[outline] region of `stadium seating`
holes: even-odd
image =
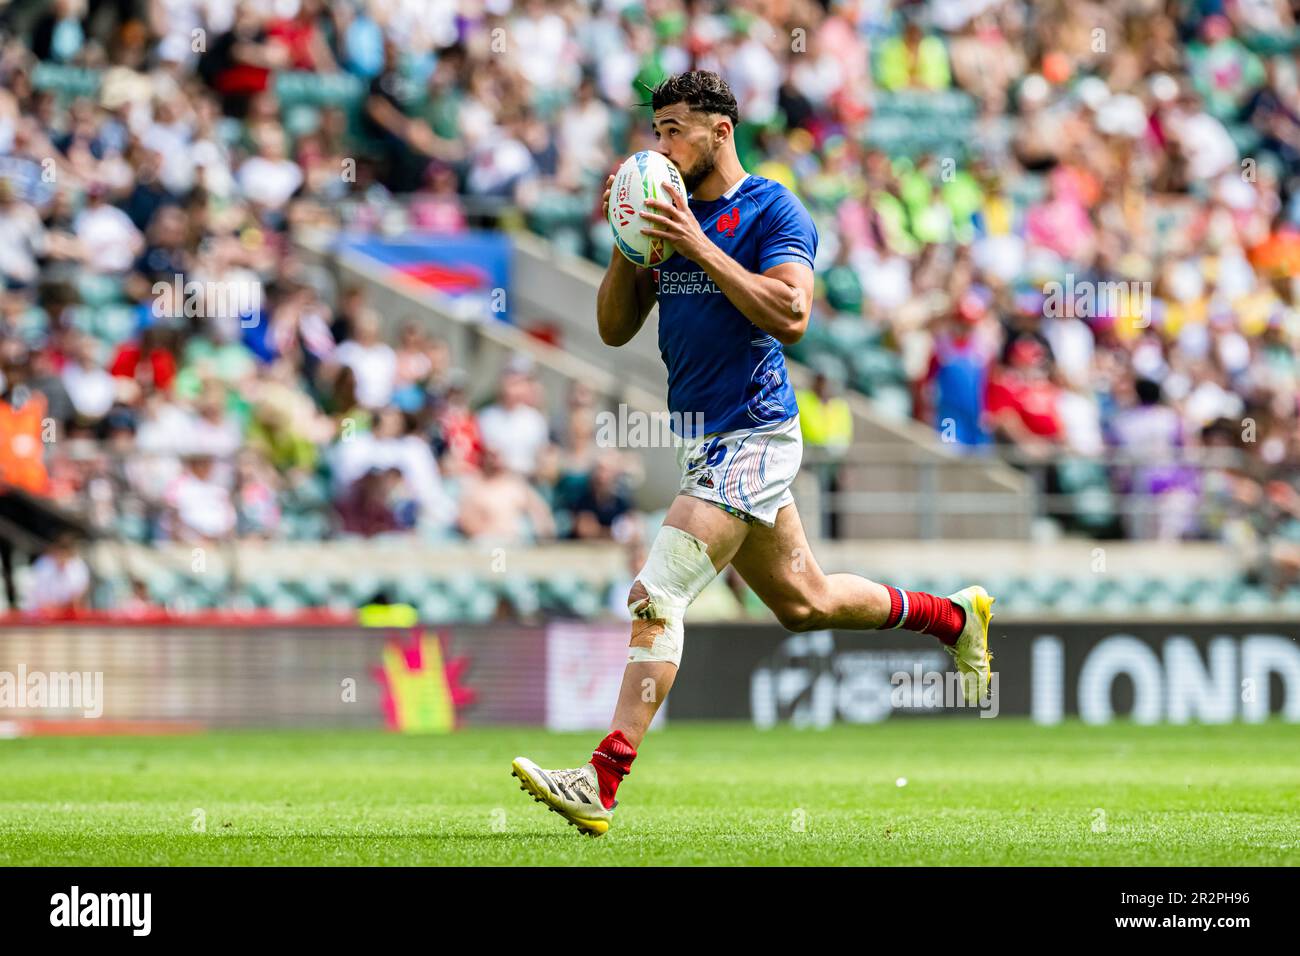
[[[969,154],[976,108],[974,99],[961,91],[949,90],[940,92],[902,91],[877,94],[866,138],[868,143],[893,155],[916,156],[925,153],[935,153],[961,160]]]
[[[485,623],[503,615],[507,619],[560,618],[597,619],[607,615],[613,588],[626,585],[622,580],[593,583],[565,573],[540,576],[516,575],[482,577],[464,573],[443,577],[358,575],[339,580],[317,577],[251,578],[232,583],[218,576],[153,571],[144,580],[150,599],[164,606],[216,610],[233,607],[291,613],[321,606],[345,612],[369,602],[376,594],[387,593],[393,601],[417,607],[423,620],[433,623]],[[998,595],[997,613],[1008,616],[1096,614],[1119,617],[1136,614],[1163,615],[1189,611],[1202,616],[1261,613],[1280,608],[1300,609],[1300,586],[1294,586],[1277,595],[1243,574],[1219,579],[1146,576],[1130,580],[1112,575],[1091,575],[1080,578],[1053,575],[1001,576],[992,573],[983,582],[990,592]],[[956,575],[918,575],[899,582],[909,588],[946,595],[969,583]],[[114,578],[101,581],[105,600],[118,600],[130,591],[125,578]],[[746,613],[766,618],[768,613],[750,591],[746,601]],[[876,577],[898,580],[885,569],[877,569]]]

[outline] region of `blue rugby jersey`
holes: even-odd
[[[781,342],[746,319],[700,266],[677,252],[653,271],[659,308],[659,348],[668,372],[668,406],[674,431],[691,438],[695,415],[703,415],[704,435],[781,422],[797,414],[795,395],[789,380]],[[804,205],[782,184],[750,173],[725,195],[711,202],[689,200],[689,206],[707,236],[748,271],[760,273],[782,262],[802,262],[812,268],[818,241],[816,229]]]

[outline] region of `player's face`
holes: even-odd
[[[684,102],[664,107],[654,113],[653,125],[658,149],[680,169],[688,192],[693,192],[712,172],[715,164],[716,144],[714,127],[717,119],[715,115],[692,111]]]

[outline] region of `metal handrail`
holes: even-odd
[[[1137,524],[1159,516],[1181,526],[1181,533],[1196,534],[1213,533],[1222,520],[1258,519],[1264,514],[1241,503],[1196,493],[1207,474],[1229,471],[1258,478],[1267,467],[1240,448],[1192,447],[1141,454],[1125,449],[1111,449],[1092,457],[1062,452],[1044,458],[1028,455],[1018,449],[992,446],[978,454],[944,455],[933,450],[900,444],[864,443],[837,450],[806,446],[800,485],[810,510],[820,515],[822,530],[831,527],[833,518],[901,517],[915,521],[913,533],[923,541],[945,536],[944,518],[1005,517],[1012,526],[1017,519],[1053,519],[1098,532],[1121,525],[1131,534],[1144,536],[1158,530]],[[1032,484],[1027,494],[1017,491],[944,489],[944,476],[960,477],[961,470],[984,458],[1005,462],[1024,471]],[[1160,469],[1189,472],[1188,491],[1181,499],[1149,492],[1133,485],[1144,475]],[[1054,468],[1082,464],[1096,466],[1096,480],[1069,490],[1056,490],[1050,480]],[[1255,521],[1258,532],[1267,538],[1272,520]],[[863,479],[872,484],[873,473],[881,474],[880,487],[863,487]],[[831,485],[833,473],[849,484]]]
[[[980,461],[998,461],[1018,467],[1048,466],[1084,462],[1110,467],[1142,467],[1184,465],[1195,468],[1240,468],[1255,460],[1242,450],[1233,448],[1185,447],[1172,454],[1161,452],[1131,452],[1119,449],[1108,449],[1101,455],[1088,455],[1061,450],[1046,457],[1038,457],[1013,447],[952,445],[953,455],[945,456],[930,449],[902,443],[855,443],[840,451],[833,451],[824,447],[804,445],[804,464],[829,464],[837,462],[857,466],[879,465],[885,467],[904,465],[919,465],[963,468]]]

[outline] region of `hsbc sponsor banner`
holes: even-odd
[[[1300,723],[1300,627],[1293,623],[1263,621],[1226,624],[1020,623],[995,626],[992,644],[994,671],[989,692],[975,704],[966,704],[946,652],[930,638],[903,632],[824,631],[793,635],[776,628],[725,626],[689,628],[684,659],[672,693],[673,719],[751,719],[761,728],[781,722],[818,727],[838,722],[863,723],[917,715],[980,719],[1006,714],[1028,716],[1045,725],[1076,717],[1093,724],[1124,718],[1140,723],[1261,721],[1273,717]]]

